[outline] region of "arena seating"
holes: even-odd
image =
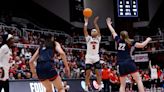
[[[84,36],[80,35],[79,37],[78,35],[70,36],[71,35],[61,31],[46,29],[41,29],[37,30],[35,29],[21,28],[21,29],[14,26],[8,26],[4,23],[0,23],[0,35],[4,34],[9,33],[13,34],[15,39],[16,39],[15,47],[13,49],[13,54],[12,61],[13,59],[13,64],[9,71],[10,79],[11,80],[32,79],[32,76],[29,67],[29,60],[40,43],[40,40],[46,35],[54,35],[56,36],[56,40],[59,41],[62,46],[65,50],[67,55],[67,60],[68,60],[71,71],[71,78],[74,79],[80,79],[85,77],[84,75],[85,65],[84,61],[85,55],[85,49],[86,49]],[[149,44],[147,48],[144,49],[144,51],[140,50],[139,49],[138,53],[150,52],[148,53],[156,53],[163,52],[164,50],[164,43],[163,45],[164,39],[164,34],[162,33],[161,35],[157,35],[153,37],[153,41]],[[102,67],[104,63],[108,65],[110,69],[116,69],[115,64],[116,58],[114,49],[106,49],[102,48],[101,47],[100,52]],[[65,79],[66,77],[64,74],[64,70],[63,68],[64,66],[59,55],[56,55],[54,62],[55,65],[57,70],[61,77]],[[113,40],[111,36],[103,36],[102,39],[102,43],[100,44],[110,45]],[[144,74],[148,71],[149,73],[148,69],[139,69],[142,77],[144,81]],[[141,40],[140,41],[144,40],[145,36],[135,36],[135,40],[137,41]],[[164,73],[162,72],[164,67],[163,67],[156,65],[156,66],[162,73],[163,77]],[[130,84],[134,84],[132,79],[129,76]],[[92,76],[93,80],[95,77],[94,73],[93,72]],[[164,78],[161,78],[161,82],[162,82]]]

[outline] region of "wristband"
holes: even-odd
[[[84,26],[88,26],[88,23],[85,23]]]

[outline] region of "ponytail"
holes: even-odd
[[[120,34],[122,38],[128,45],[132,45],[132,40],[129,38],[128,33],[127,31],[121,31]]]
[[[128,42],[128,45],[132,45],[131,39],[127,38],[125,39],[124,39],[127,44]]]
[[[42,43],[40,45],[42,48],[44,46],[48,48],[54,48],[55,46],[55,41],[54,37],[50,35],[51,36],[45,36],[43,40],[42,38]]]

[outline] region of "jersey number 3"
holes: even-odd
[[[93,47],[91,48],[96,49],[96,46],[94,45],[91,46]]]
[[[118,50],[120,50],[124,51],[125,49],[126,44],[122,43],[119,43]]]

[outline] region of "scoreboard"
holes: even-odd
[[[117,0],[117,7],[118,17],[138,17],[138,0]]]

